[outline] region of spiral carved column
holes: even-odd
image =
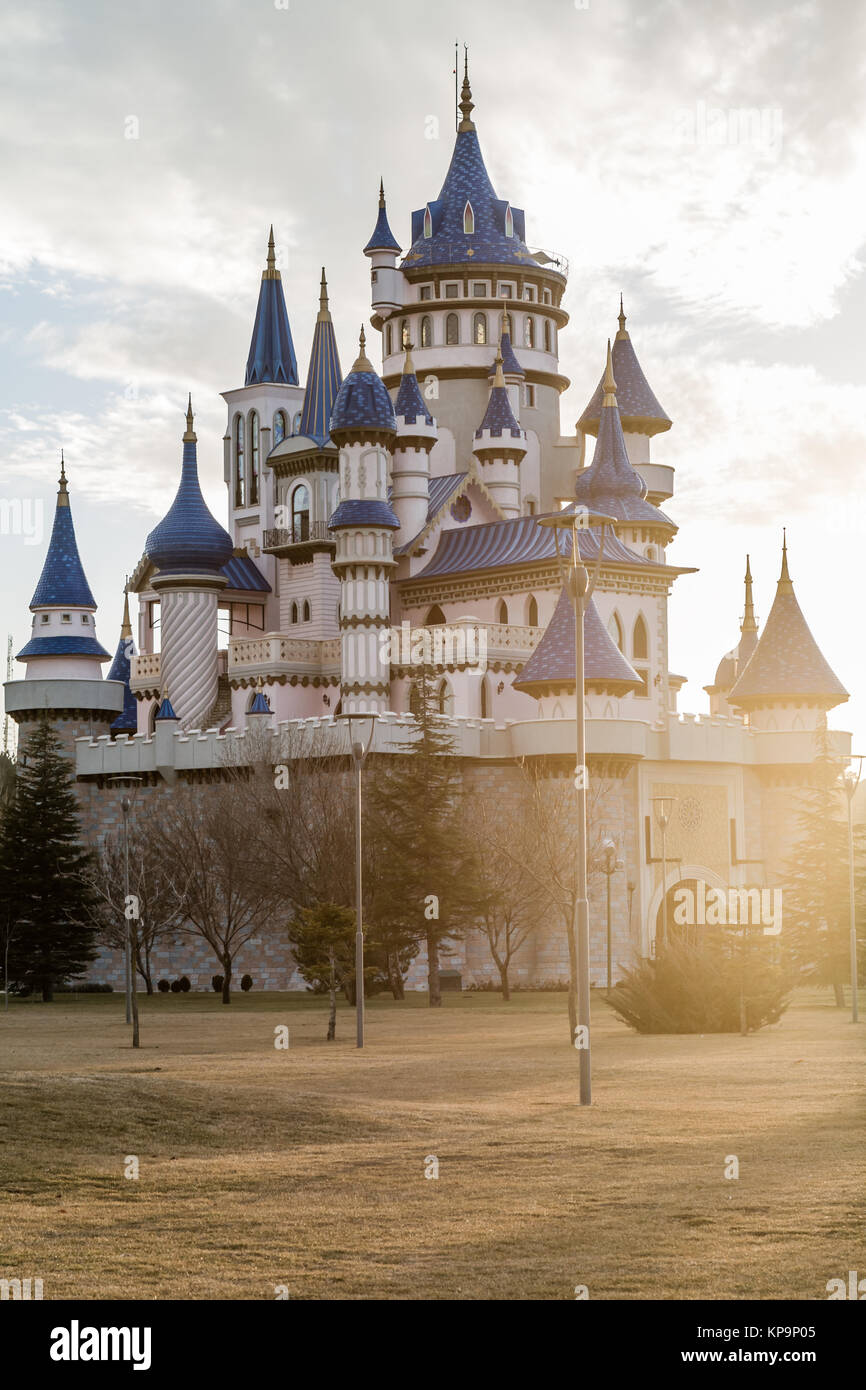
[[[179,586],[176,578],[160,586],[158,579],[153,584],[160,591],[161,645],[160,677],[163,690],[169,697],[183,729],[201,728],[214,705],[218,695],[218,588],[225,585],[202,587]]]

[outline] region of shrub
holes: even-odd
[[[169,992],[170,988],[170,982],[164,979],[160,979],[158,983],[157,988],[161,993],[165,993]]]
[[[222,975],[214,975],[212,978],[212,987],[215,993],[221,993],[223,988],[224,978]]]
[[[253,980],[250,974],[244,974],[240,983],[241,989],[245,992],[251,991],[253,984]]]
[[[748,1032],[778,1021],[788,1004],[789,983],[778,966],[773,963],[759,942],[745,949],[738,938],[716,939],[708,937],[700,945],[674,941],[656,959],[644,959],[626,973],[609,998],[614,1014],[641,1033],[704,1033],[738,1032],[741,1028],[741,1004]]]
[[[84,981],[76,982],[62,982],[54,986],[54,993],[99,994],[114,992],[111,984],[98,982]]]
[[[189,992],[191,988],[191,982],[185,975],[179,978],[178,984],[181,992]]]
[[[180,980],[175,980],[171,982],[170,987],[171,992],[177,993],[181,991],[181,987]]]

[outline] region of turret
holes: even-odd
[[[500,318],[499,355],[501,355],[503,376],[511,408],[516,421],[520,422],[522,384],[525,378],[525,373],[514,353],[511,331],[511,317],[504,305]],[[495,384],[496,360],[493,361],[488,378],[488,384],[491,390]]]
[[[526,436],[514,416],[504,378],[502,352],[498,351],[496,359],[493,385],[483,420],[475,433],[474,453],[479,465],[479,473],[489,492],[500,508],[505,519],[520,516],[520,464],[527,452]]]
[[[232,555],[232,539],[211,514],[202,495],[198,475],[196,442],[190,398],[187,414],[187,427],[183,437],[183,457],[181,481],[170,510],[146,540],[145,553],[157,570],[151,585],[160,598],[161,644],[160,674],[163,687],[171,692],[171,702],[182,728],[205,727],[218,693],[218,594],[228,583],[221,571]]]
[[[729,716],[732,712],[727,698],[754,651],[757,644],[758,632],[754,609],[750,558],[747,554],[746,560],[744,613],[740,627],[740,640],[734,648],[725,654],[717,666],[713,682],[703,687],[710,698],[710,714]]]
[[[130,619],[127,587],[125,587],[123,613],[120,636],[114,658],[108,673],[107,680],[120,682],[124,688],[124,704],[121,713],[111,724],[111,732],[114,736],[119,733],[135,734],[137,730],[137,704],[130,688],[131,659],[135,654],[135,650]]]
[[[390,454],[396,431],[394,410],[386,388],[366,356],[364,331],[361,327],[359,355],[339,391],[330,423],[331,437],[340,449],[340,502],[328,525],[337,542],[333,567],[341,586],[340,613],[342,669],[341,696],[343,713],[376,713],[388,710],[390,694],[390,669],[380,661],[380,632],[390,624],[389,573],[393,566],[393,533],[401,526],[387,499]]]
[[[392,486],[391,504],[400,524],[400,543],[405,544],[416,536],[426,524],[429,504],[430,453],[438,437],[436,421],[428,412],[421,393],[408,346],[402,376],[394,408],[396,420],[396,438],[391,466]]]
[[[371,262],[371,297],[374,313],[385,316],[399,307],[402,302],[399,273],[396,264],[401,248],[391,230],[388,222],[383,182],[380,180],[378,217],[373,232],[363,252]]]
[[[556,707],[566,718],[575,718],[575,683],[576,661],[574,608],[567,591],[563,588],[550,622],[537,646],[513,684],[514,688],[538,699],[540,718],[551,718]],[[592,716],[616,715],[618,697],[641,690],[641,679],[616,645],[602,622],[594,601],[590,600],[584,615],[584,659],[586,712]]]

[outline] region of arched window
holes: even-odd
[[[496,612],[497,614],[496,621],[500,624],[508,624],[508,608],[505,600],[501,599],[498,604]]]
[[[483,345],[487,343],[487,317],[485,313],[481,312],[477,312],[473,318],[473,340],[475,344]]]
[[[235,420],[234,441],[235,463],[235,507],[242,507],[246,505],[245,443],[244,418],[240,415],[236,415]]]
[[[391,355],[393,350],[393,333],[392,326],[389,322],[385,328],[385,337],[386,355]]]
[[[528,516],[534,516],[536,513],[536,501],[532,498],[527,498],[525,502],[525,514]]]
[[[311,608],[309,600],[305,600],[303,604],[303,622],[308,623],[311,619]]]
[[[438,605],[433,605],[428,612],[424,622],[424,626],[441,625],[445,624],[446,620],[442,608]]]
[[[490,718],[490,704],[488,683],[486,677],[482,677],[480,684],[480,718],[485,719]]]
[[[550,321],[545,319],[544,322],[544,349],[547,353],[552,351],[552,334]]]
[[[514,232],[512,208],[509,205],[506,210],[505,219],[505,236],[508,238],[513,238]]]
[[[648,659],[648,637],[646,625],[643,616],[639,614],[634,624],[632,646],[632,654],[635,659]]]
[[[428,238],[432,237],[432,217],[429,205],[425,207],[423,223],[423,237]]]
[[[453,712],[453,695],[449,684],[447,680],[443,679],[440,683],[438,690],[438,711],[440,715],[446,715],[450,716]]]
[[[302,414],[299,410],[293,417],[293,434],[297,435],[299,433]]]
[[[455,345],[459,343],[459,319],[458,315],[454,313],[449,313],[446,319],[446,332],[445,339],[447,345]]]
[[[615,611],[611,616],[608,623],[608,633],[621,652],[624,646],[624,637],[622,625],[618,615]]]
[[[250,462],[249,501],[251,505],[256,505],[259,500],[259,420],[258,413],[254,410],[249,414],[250,438]]]
[[[475,222],[474,213],[471,203],[467,201],[464,208],[463,223],[464,234],[469,235],[474,234],[475,228]]]
[[[401,323],[401,346],[404,351],[407,347],[409,342],[409,333],[407,320],[405,318]]]
[[[527,611],[527,624],[530,626],[538,626],[538,607],[537,602],[534,596],[530,596]]]
[[[420,693],[417,685],[414,681],[410,686],[408,696],[408,702],[409,712],[413,717],[418,718],[421,712],[421,704]]]
[[[287,429],[287,419],[284,411],[278,409],[273,418],[273,441],[275,445],[281,442],[286,437]]]
[[[293,625],[298,623],[298,606],[296,602],[293,602],[291,606],[291,618],[290,620]]]
[[[293,490],[291,503],[292,525],[292,539],[294,543],[309,540],[310,507],[310,500],[308,488],[304,484],[300,484]]]
[[[428,315],[422,317],[420,328],[420,346],[423,348],[428,348],[432,346],[433,342],[432,318]]]
[[[535,344],[535,338],[534,321],[531,316],[526,315],[524,319],[524,346],[528,348],[534,348]]]

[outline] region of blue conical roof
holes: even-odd
[[[513,684],[515,689],[538,695],[548,686],[574,686],[576,669],[575,617],[571,599],[563,587],[553,616],[540,641]],[[584,614],[584,662],[585,684],[595,684],[618,693],[641,688],[641,680],[616,645],[602,622],[594,601],[590,599]]]
[[[399,389],[394,406],[394,416],[403,418],[407,424],[414,423],[420,418],[428,425],[433,425],[433,417],[428,412],[419,385],[410,354],[407,348]]]
[[[612,352],[613,373],[617,384],[617,398],[623,427],[629,431],[652,435],[670,429],[672,423],[652,391],[641,368],[629,335],[625,327],[626,320],[621,297],[618,331],[615,336]],[[578,427],[587,433],[595,434],[599,427],[604,391],[603,377],[578,422]]]
[[[365,254],[380,250],[387,250],[399,253],[401,249],[389,226],[387,215],[383,184],[380,180],[379,207],[377,221],[372,234],[364,250]]]
[[[232,556],[233,544],[229,535],[210,513],[201,491],[197,468],[196,436],[193,430],[191,401],[187,413],[187,430],[183,437],[183,459],[180,485],[171,507],[164,518],[148,536],[145,545],[145,553],[161,575],[184,573],[218,574]]]
[[[330,433],[333,438],[340,432],[351,432],[361,429],[393,434],[397,428],[393,405],[384,384],[365,355],[365,334],[362,326],[360,336],[360,352],[350,374],[342,383],[336,398],[330,422]]]
[[[122,712],[110,725],[112,733],[137,732],[137,703],[130,689],[131,658],[135,653],[134,643],[132,638],[128,604],[128,592],[125,591],[123,620],[117,649],[107,676],[107,680],[123,682],[124,688],[124,703]]]
[[[300,435],[311,438],[321,447],[329,441],[331,415],[342,380],[342,375],[333,324],[328,305],[327,284],[323,267],[320,294],[320,307],[315,327],[303,407],[298,431]]]
[[[249,713],[254,714],[271,714],[271,710],[267,699],[262,690],[260,688],[256,693],[252,702]]]
[[[156,716],[156,720],[176,720],[179,718],[174,711],[169,698],[165,693]]]
[[[96,609],[96,604],[84,572],[79,555],[69,500],[63,457],[54,522],[48,550],[41,574],[29,608],[72,606]]]
[[[280,271],[276,268],[273,233],[271,226],[268,250],[267,267],[263,272],[254,326],[246,369],[245,386],[267,382],[298,385],[297,365],[281,279]]]
[[[507,389],[505,385],[502,370],[503,365],[501,355],[497,354],[494,382],[488,401],[484,417],[480,426],[475,433],[476,440],[485,431],[489,431],[492,436],[497,437],[508,434],[516,438],[523,438],[523,432],[513,413]]]

